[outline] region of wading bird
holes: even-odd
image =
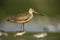
[[[33,13],[40,14],[34,10],[35,9],[29,8],[30,9],[26,12],[18,14],[15,16],[11,18],[7,19],[7,21],[11,22],[18,23],[22,25],[21,27],[23,30],[22,31],[26,30],[24,28],[24,24],[30,21],[33,17]]]

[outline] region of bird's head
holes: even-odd
[[[42,13],[38,13],[38,12],[31,8],[29,8],[29,13],[32,14],[34,13],[39,15],[44,16]]]
[[[29,12],[30,14],[34,13],[38,14],[39,13],[34,10],[35,9],[29,8]]]

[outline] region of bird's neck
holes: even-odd
[[[29,14],[33,15],[33,12],[29,11]]]
[[[31,16],[32,19],[33,17],[33,12],[29,11],[29,13]]]

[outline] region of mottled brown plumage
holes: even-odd
[[[24,21],[28,20],[31,16],[31,13],[30,15],[27,11],[26,13],[18,14],[19,15],[15,16],[15,20],[18,21]]]
[[[29,21],[25,21],[28,20],[31,16],[32,15],[27,12],[26,13],[18,14],[16,16],[9,19],[11,21],[9,22],[14,22],[18,23],[19,22],[20,23],[24,23]],[[29,22],[31,20],[30,18]]]

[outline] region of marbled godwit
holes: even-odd
[[[35,9],[29,8],[28,12],[23,13],[19,14],[18,14],[15,16],[11,18],[7,19],[7,21],[18,23],[22,25],[23,26],[22,30],[23,28],[23,32],[24,30],[24,23],[26,23],[32,19],[33,17],[33,13],[37,13],[37,14],[39,13],[34,10]]]

